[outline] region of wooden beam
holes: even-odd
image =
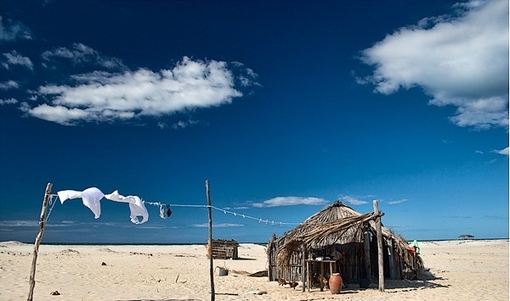
[[[376,218],[376,229],[378,252],[378,270],[379,278],[378,276],[379,287],[379,291],[384,292],[384,269],[383,246],[382,229],[381,222],[381,216],[378,207],[378,201],[374,199],[373,203],[374,213],[377,217]]]
[[[37,261],[39,247],[44,233],[44,228],[46,221],[46,214],[48,205],[51,195],[52,183],[48,183],[46,188],[41,211],[39,223],[39,231],[36,238],[34,245],[33,258],[32,260],[31,271],[29,279],[29,292],[28,296],[27,301],[33,301],[33,294],[35,286],[35,277]]]
[[[207,179],[205,183],[206,189],[206,193],[208,208],[208,225],[209,230],[208,233],[209,237],[208,239],[209,245],[211,248],[211,252],[209,260],[210,262],[210,267],[209,272],[210,276],[211,296],[211,301],[215,301],[214,274],[212,248],[212,236],[213,238],[212,231],[212,209],[209,184],[208,180]]]

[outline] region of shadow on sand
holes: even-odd
[[[445,288],[449,287],[449,285],[442,284],[437,281],[443,281],[448,279],[438,277],[431,273],[429,269],[422,271],[421,279],[415,280],[409,280],[405,279],[401,280],[385,280],[385,290],[412,291],[420,289],[424,289]],[[370,289],[378,289],[377,279],[372,279],[369,288],[360,288],[358,284],[347,284],[342,291],[342,294],[352,293],[356,293],[363,290]]]

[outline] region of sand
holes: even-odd
[[[214,260],[215,300],[509,300],[509,240],[475,241],[456,241],[424,242],[420,244],[423,261],[430,274],[427,279],[412,281],[385,281],[386,292],[379,292],[373,283],[369,289],[362,290],[357,287],[346,287],[338,296],[315,288],[310,292],[302,292],[301,284],[295,289],[279,286],[277,282],[269,282],[267,277],[254,277],[243,275],[242,271],[250,273],[267,269],[267,259],[264,246],[252,244],[241,244],[239,250],[240,260]],[[88,246],[41,245],[39,250],[34,297],[36,301],[53,300],[210,300],[209,260],[206,256],[205,245],[173,246]],[[0,242],[0,300],[27,300],[32,259],[33,245],[14,242]],[[218,266],[229,270],[228,276],[220,276]],[[60,295],[50,295],[57,290]]]

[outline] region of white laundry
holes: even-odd
[[[144,203],[138,196],[123,196],[119,194],[117,190],[110,194],[103,196],[106,198],[113,201],[122,202],[128,203],[130,208],[131,216],[130,214],[131,221],[135,224],[142,224],[148,221],[149,215]],[[143,217],[140,221],[138,217]]]
[[[99,218],[101,214],[100,200],[104,195],[99,189],[95,187],[85,189],[84,191],[67,190],[56,192],[62,204],[68,199],[82,198],[83,204],[87,207],[94,213],[95,219]]]

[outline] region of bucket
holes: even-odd
[[[223,268],[219,268],[219,276],[227,276],[228,274],[228,270]]]

